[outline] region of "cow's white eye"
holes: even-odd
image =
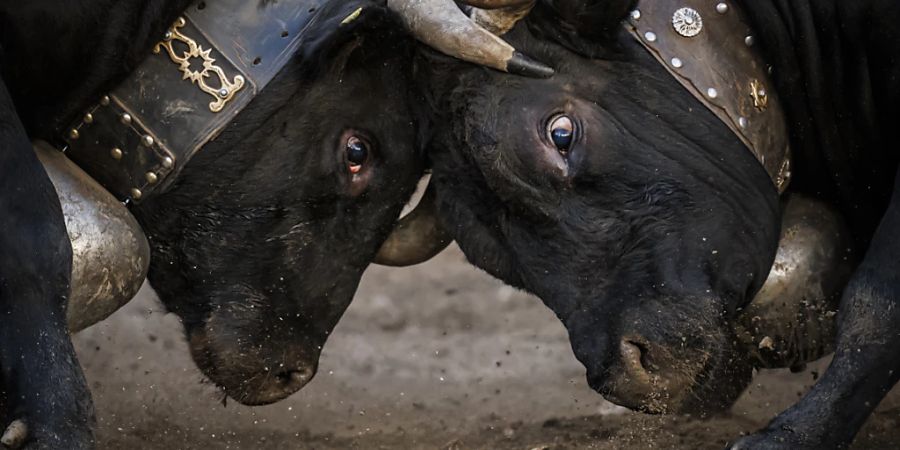
[[[574,122],[567,116],[561,114],[554,117],[548,122],[547,129],[548,136],[550,140],[556,147],[559,151],[564,153],[568,151],[574,138],[575,128]]]
[[[347,166],[350,173],[353,174],[359,173],[362,169],[363,165],[367,160],[369,156],[369,146],[367,142],[361,138],[356,136],[351,136],[347,139],[345,147]]]

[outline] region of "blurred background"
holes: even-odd
[[[720,449],[733,437],[757,429],[784,408],[796,401],[828,364],[821,360],[801,372],[763,371],[728,414],[705,420],[684,416],[649,416],[633,413],[605,401],[585,384],[584,370],[572,354],[564,327],[537,298],[506,286],[467,264],[459,248],[452,246],[430,262],[410,268],[369,267],[354,300],[325,347],[315,379],[300,392],[274,405],[250,408],[228,400],[202,377],[192,362],[177,317],[166,313],[147,284],[137,298],[106,320],[73,338],[94,397],[99,427],[100,448],[157,449],[341,449],[345,448],[500,449],[544,450],[574,448],[619,449],[657,448]],[[900,398],[896,389],[863,429],[854,448],[892,448],[900,444]]]

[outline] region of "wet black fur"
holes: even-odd
[[[470,261],[504,281],[539,295],[567,326],[576,355],[586,365],[590,385],[607,394],[621,389],[617,341],[631,335],[666,344],[683,361],[696,361],[698,352],[708,356],[691,395],[698,401],[738,395],[721,382],[749,377],[749,367],[734,367],[728,324],[764,281],[777,245],[779,218],[777,196],[768,177],[736,137],[683,88],[619,26],[620,17],[583,14],[587,23],[577,24],[578,11],[629,11],[635,1],[545,1],[506,37],[519,50],[553,66],[558,74],[546,81],[516,78],[453,61],[423,49],[422,59],[437,125],[429,147],[441,214]],[[860,245],[875,242],[843,298],[838,356],[831,370],[799,406],[777,419],[764,435],[765,445],[778,446],[775,434],[786,438],[784,448],[843,446],[851,440],[863,420],[900,375],[900,357],[895,335],[900,331],[900,286],[896,264],[900,194],[892,194],[899,153],[894,138],[900,98],[900,7],[890,0],[849,2],[834,0],[744,0],[774,69],[777,89],[786,106],[795,156],[793,189],[820,197],[838,206],[851,223]],[[553,148],[543,134],[548,119],[565,108],[567,99],[578,105],[570,111],[581,130],[562,170],[543,151]]]
[[[353,1],[330,2],[295,58],[251,105],[186,167],[181,180],[167,193],[149,199],[134,211],[146,229],[154,252],[150,277],[168,308],[182,315],[188,330],[203,324],[214,311],[229,310],[237,344],[245,344],[260,352],[262,364],[275,350],[260,349],[261,338],[269,337],[279,352],[311,345],[320,347],[350,299],[361,276],[423,170],[417,147],[416,103],[404,88],[411,40],[398,33],[398,22],[377,2]],[[55,192],[32,151],[30,139],[41,138],[56,142],[62,127],[122,79],[149,53],[152,45],[188,4],[188,0],[97,0],[74,2],[55,0],[0,1],[0,258],[0,376],[6,409],[0,420],[0,430],[13,418],[24,418],[29,424],[34,445],[50,448],[91,448],[92,404],[65,328],[65,298],[68,293],[71,251]],[[373,175],[367,187],[358,197],[348,190],[336,127],[356,127],[374,141]],[[359,6],[367,6],[361,18],[339,29],[336,24]],[[290,234],[292,224],[312,224],[294,237]]]

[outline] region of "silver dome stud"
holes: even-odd
[[[749,35],[745,37],[744,42],[746,46],[750,47],[754,45],[755,41],[755,40],[754,36],[750,35]]]
[[[656,34],[651,31],[647,31],[649,32],[645,32],[644,36],[645,38],[648,42],[655,42],[657,38]]]
[[[675,57],[671,59],[671,65],[675,68],[681,68],[683,65],[682,59]]]
[[[728,7],[727,3],[723,2],[721,2],[716,5],[716,11],[720,14],[724,14],[728,12],[729,7]]]
[[[141,139],[141,143],[145,146],[147,147],[151,147],[154,143],[154,139],[152,136],[148,135],[144,135]]]
[[[718,97],[718,93],[716,89],[714,88],[708,88],[707,91],[707,96],[710,98],[714,99]]]
[[[630,13],[630,15],[631,19],[636,21],[640,19],[641,18],[641,14],[640,10],[636,9]]]
[[[132,121],[132,117],[129,113],[125,113],[121,115],[120,119],[122,123],[126,125],[130,125]]]
[[[167,156],[163,158],[162,162],[162,166],[167,169],[171,169],[174,165],[174,161],[172,158]]]

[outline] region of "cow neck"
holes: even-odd
[[[155,46],[152,53],[119,85],[88,108],[65,132],[65,154],[121,201],[138,202],[169,187],[187,163],[205,144],[214,139],[228,124],[273,78],[289,60],[301,43],[305,31],[327,0],[276,1],[218,0],[194,2],[175,22]],[[359,14],[358,10],[344,21],[351,21]]]
[[[766,64],[756,45],[754,35],[746,17],[734,1],[713,2],[708,0],[644,0],[630,14],[625,26],[634,38],[675,78],[703,104],[715,114],[746,145],[768,173],[779,193],[785,192],[790,180],[790,149],[786,118],[770,78],[771,67]]]

